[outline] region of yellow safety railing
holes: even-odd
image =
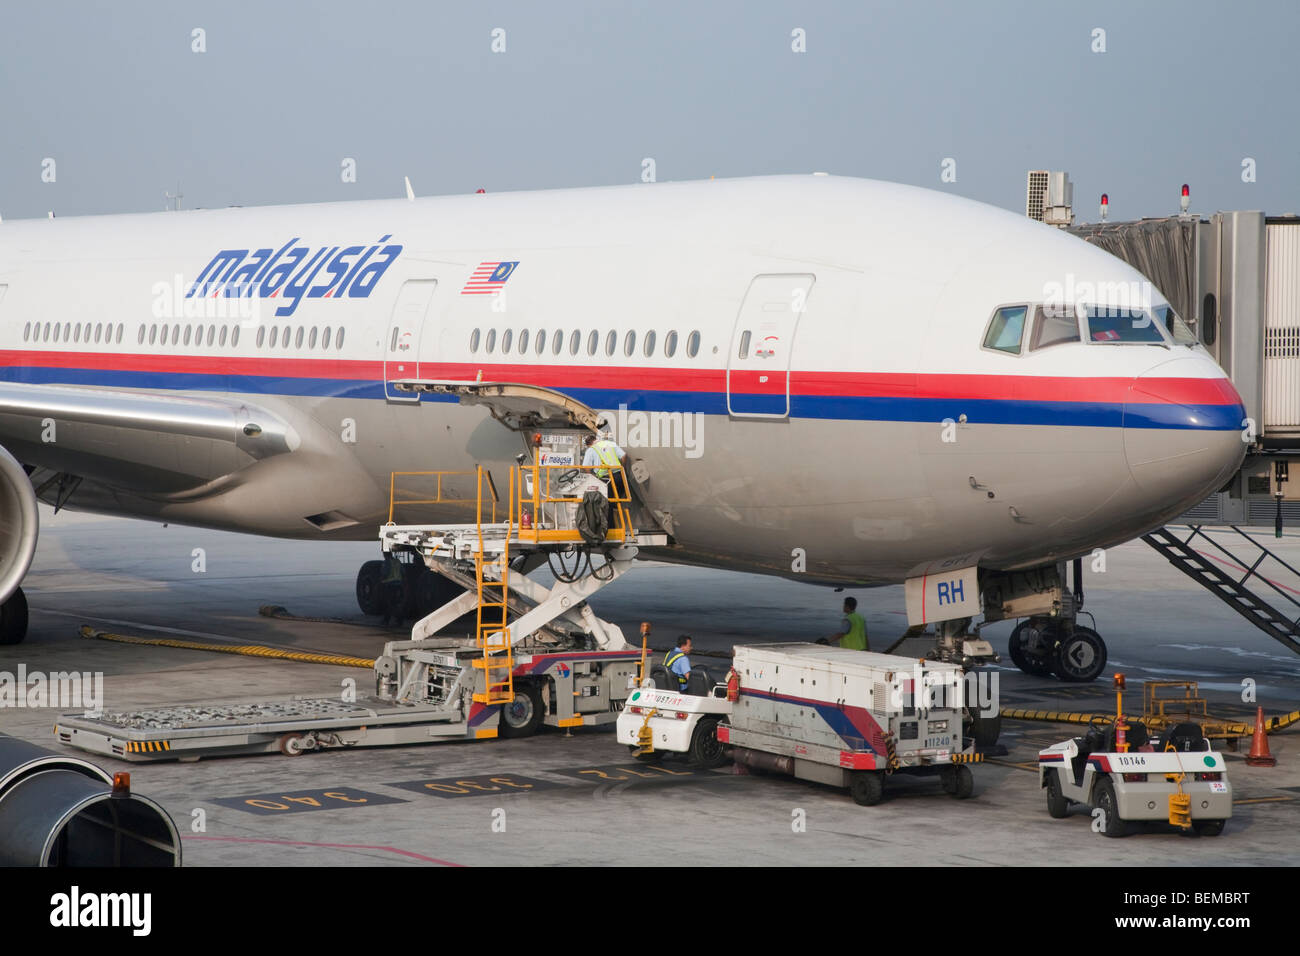
[[[430,505],[456,505],[468,507],[475,503],[475,499],[465,495],[456,495],[451,491],[444,492],[444,480],[452,477],[475,478],[484,473],[482,468],[473,471],[469,470],[453,471],[395,471],[390,473],[390,502],[388,514],[388,524],[393,524],[397,506]],[[435,483],[435,498],[399,497],[399,478],[416,478],[433,479]],[[498,504],[497,492],[489,471],[487,475],[491,511],[490,521],[495,522]],[[482,515],[481,500],[477,514]]]
[[[474,694],[474,701],[489,705],[510,703],[514,699],[512,642],[510,635],[508,598],[509,544],[513,526],[511,515],[507,513],[506,534],[499,557],[490,563],[485,554],[483,531],[485,502],[493,509],[490,523],[495,523],[496,493],[490,473],[480,466],[477,472],[477,516],[476,525],[478,540],[475,564],[477,596],[476,640],[483,656],[473,664],[484,671],[483,692]],[[515,470],[511,469],[510,477],[509,500],[513,502],[517,495]],[[499,576],[495,581],[488,573],[488,569],[495,566],[499,560]],[[490,497],[485,500],[484,491],[485,484]]]
[[[512,481],[520,493],[511,499],[511,511],[519,540],[535,543],[560,542],[581,542],[582,538],[571,515],[582,500],[582,495],[561,495],[556,487],[558,473],[610,471],[608,499],[613,508],[613,516],[605,538],[608,543],[623,543],[634,536],[628,506],[632,500],[625,470],[619,465],[609,466],[539,465],[535,464],[517,466],[519,482]]]

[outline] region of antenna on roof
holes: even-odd
[[[179,211],[180,207],[180,200],[184,197],[178,180],[175,194],[164,191],[164,195],[169,204],[172,211]]]
[[[412,201],[415,199],[415,195],[409,176],[404,177],[406,195],[407,199]]]

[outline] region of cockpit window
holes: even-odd
[[[1061,344],[1080,341],[1079,325],[1073,306],[1036,306],[1034,322],[1030,345],[1031,351]]]
[[[1197,338],[1188,326],[1168,304],[1155,307],[1154,311],[1158,320],[1162,322],[1172,337],[1175,344],[1191,346],[1197,344]]]
[[[1028,306],[1011,306],[998,309],[994,314],[984,340],[984,347],[1020,355],[1022,338]]]
[[[1086,310],[1086,322],[1089,341],[1093,343],[1128,343],[1166,345],[1166,341],[1155,319],[1148,310],[1137,308],[1102,308],[1094,307]]]

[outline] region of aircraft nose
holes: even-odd
[[[1181,501],[1190,506],[1217,490],[1240,466],[1247,449],[1243,437],[1245,412],[1241,397],[1221,369],[1206,356],[1189,355],[1160,362],[1132,380],[1125,403],[1123,428],[1125,452],[1131,473],[1140,488],[1171,506]]]

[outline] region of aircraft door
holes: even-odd
[[[405,379],[419,378],[419,354],[424,324],[438,281],[433,279],[407,280],[402,286],[392,312],[388,334],[383,344],[384,356],[385,394],[390,402],[419,403],[420,392],[408,393],[396,391],[392,383]]]
[[[806,310],[807,299],[816,276],[806,274],[759,275],[753,279],[740,308],[733,331],[727,367],[727,401],[729,414],[740,417],[786,418],[789,414],[789,375],[793,341],[799,321]]]

